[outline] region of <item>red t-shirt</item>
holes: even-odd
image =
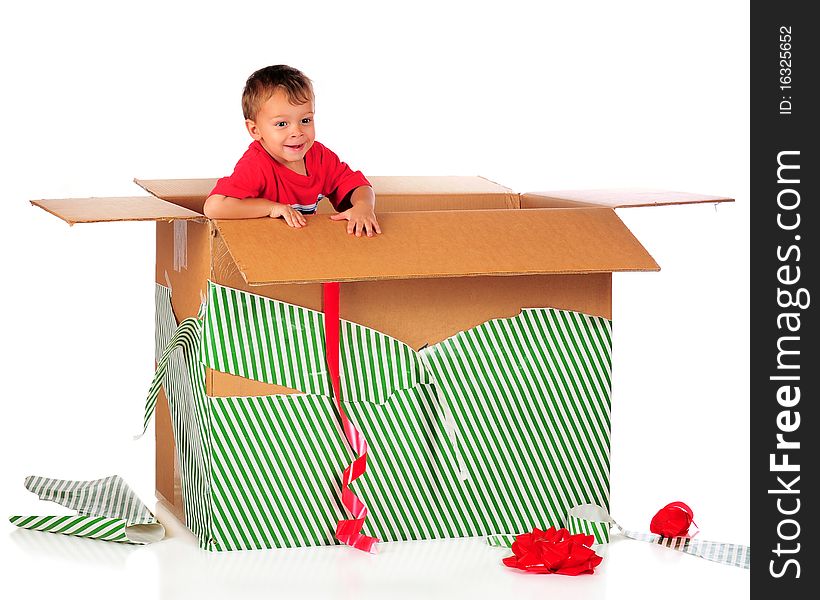
[[[357,187],[371,185],[360,171],[354,171],[334,153],[316,140],[304,156],[307,175],[299,174],[280,163],[270,156],[259,141],[253,141],[236,165],[232,175],[219,179],[209,195],[217,194],[241,199],[259,197],[286,204],[305,214],[313,214],[320,199],[326,197],[339,212],[343,200]]]

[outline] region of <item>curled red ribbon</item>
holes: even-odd
[[[660,509],[652,519],[650,525],[650,532],[666,537],[681,537],[688,536],[690,527],[694,523],[693,518],[693,512],[691,508],[683,502],[675,501]]]
[[[368,511],[366,506],[349,488],[349,484],[365,472],[368,447],[365,439],[345,414],[341,401],[339,372],[340,323],[339,314],[339,282],[323,283],[323,308],[325,316],[325,334],[327,362],[337,408],[340,416],[344,433],[351,447],[358,456],[343,472],[342,481],[342,503],[355,518],[337,521],[336,538],[343,543],[366,552],[374,552],[374,546],[379,540],[361,533],[362,528]]]
[[[512,545],[514,555],[503,559],[505,565],[530,572],[548,574],[580,575],[594,572],[594,568],[600,564],[602,557],[596,554],[590,547],[594,542],[594,536],[582,534],[571,535],[567,529],[556,530],[553,526],[544,531],[534,528],[532,532],[518,535]]]

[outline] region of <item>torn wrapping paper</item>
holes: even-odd
[[[22,528],[103,540],[136,544],[147,544],[161,540],[165,533],[164,528],[121,477],[115,475],[101,479],[88,481],[74,481],[32,476],[26,477],[25,488],[38,495],[41,500],[48,500],[77,511],[77,515],[37,516],[11,516],[10,523]]]
[[[584,502],[609,506],[610,370],[611,324],[608,319],[548,308],[526,308],[516,317],[492,320],[417,352],[392,337],[349,321],[341,321],[341,396],[346,411],[370,445],[367,472],[350,486],[367,504],[370,513],[362,533],[385,541],[471,536],[563,525],[568,509]],[[157,285],[157,343],[159,368],[147,403],[146,424],[152,412],[160,383],[165,387],[177,446],[186,522],[207,550],[224,550],[333,544],[336,522],[347,517],[341,502],[340,472],[356,458],[346,444],[335,410],[325,359],[323,314],[316,311],[211,283],[204,318],[175,323],[168,288]],[[208,397],[205,393],[205,366],[227,373],[296,389],[305,393],[255,397]]]

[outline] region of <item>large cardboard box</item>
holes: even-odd
[[[39,206],[71,223],[129,220],[156,220],[157,359],[167,370],[156,407],[156,492],[196,533],[203,547],[213,550],[332,544],[336,521],[347,517],[339,499],[341,470],[354,458],[338,425],[322,351],[322,282],[341,282],[342,354],[342,400],[371,446],[367,473],[351,485],[371,510],[363,532],[387,540],[507,533],[562,524],[569,508],[582,503],[609,504],[609,440],[612,272],[659,270],[658,265],[613,211],[618,207],[729,201],[721,197],[643,190],[602,190],[519,194],[481,177],[372,177],[383,235],[357,239],[323,215],[333,210],[325,204],[304,229],[290,229],[280,220],[210,221],[202,215],[203,202],[216,180],[137,180],[153,196],[34,201]]]

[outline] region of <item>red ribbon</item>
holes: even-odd
[[[365,472],[368,447],[366,440],[345,414],[341,401],[339,370],[340,330],[339,307],[340,287],[338,282],[323,283],[323,307],[325,318],[326,357],[335,399],[344,432],[348,442],[358,457],[344,470],[342,478],[342,503],[355,518],[337,521],[336,538],[343,543],[366,552],[375,552],[374,545],[380,540],[360,533],[367,515],[367,507],[349,488],[349,484]]]
[[[693,510],[687,505],[680,501],[675,501],[660,509],[652,519],[650,525],[650,532],[666,537],[683,537],[688,536],[690,527],[694,523],[693,518]]]
[[[544,531],[534,528],[532,533],[518,535],[512,545],[514,555],[503,559],[505,565],[530,572],[548,574],[580,575],[594,572],[594,568],[600,564],[602,557],[596,554],[590,547],[594,542],[594,536],[582,534],[570,535],[567,529],[556,530],[553,526]]]

